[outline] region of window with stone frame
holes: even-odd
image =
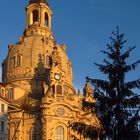
[[[56,92],[58,95],[62,95],[62,86],[61,85],[57,85],[56,88]]]
[[[13,98],[14,100],[14,92],[13,88],[10,88],[8,91],[8,99],[12,100]]]
[[[45,11],[45,15],[44,24],[46,26],[48,26],[48,15]]]
[[[21,63],[22,59],[21,61],[22,57],[19,53],[17,56],[17,66],[16,64],[17,67],[21,66]]]
[[[11,58],[11,68],[16,68],[17,64],[16,66],[16,56],[15,56]]]
[[[32,15],[33,13],[33,23],[38,22],[38,17],[39,15],[38,10],[33,10]]]
[[[56,129],[56,135],[55,133],[56,139],[57,140],[64,140],[64,128],[62,126],[58,126]]]

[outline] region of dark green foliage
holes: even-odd
[[[85,137],[83,138],[88,138],[88,137],[92,139],[90,140],[97,140],[98,136],[98,134],[99,130],[95,127],[91,125],[87,125],[83,123],[73,122],[75,123],[70,124],[70,126],[75,132],[76,130],[78,134],[81,134]]]
[[[140,79],[134,80],[136,81],[126,82],[125,78],[127,73],[135,69],[140,62],[140,60],[137,61],[131,64],[127,64],[127,58],[128,60],[130,53],[136,48],[134,47],[130,47],[127,49],[125,45],[126,44],[126,40],[124,38],[124,34],[123,34],[119,32],[119,28],[117,26],[117,31],[112,33],[111,42],[110,44],[107,44],[107,51],[100,51],[108,57],[104,59],[102,64],[95,63],[99,70],[106,75],[107,75],[107,80],[95,79],[90,79],[95,88],[95,90],[94,95],[97,100],[96,107],[96,112],[97,112],[105,131],[106,136],[110,137],[114,140],[121,140],[136,139],[139,134],[139,133],[136,127],[137,127],[137,122],[139,118],[137,111],[136,111],[135,115],[133,114],[132,116],[132,110],[137,109],[140,104],[140,96],[134,92],[135,87],[136,88],[140,88]]]
[[[83,110],[89,110],[93,113],[95,113],[94,109],[95,107],[95,103],[88,102],[84,100],[82,100],[82,106]]]
[[[140,138],[140,133],[137,128],[137,123],[140,119],[139,115],[138,114],[138,109],[140,105],[140,94],[133,92],[140,88],[140,79],[135,80],[130,82],[126,81],[126,74],[131,71],[135,70],[138,65],[140,62],[140,60],[137,61],[131,64],[128,64],[128,59],[130,55],[130,53],[136,48],[134,47],[126,47],[126,41],[124,38],[124,34],[119,32],[119,28],[117,27],[115,32],[112,33],[112,37],[110,37],[111,43],[107,44],[107,51],[102,50],[101,52],[106,55],[106,57],[103,61],[103,64],[101,64],[95,63],[95,64],[101,72],[107,76],[107,80],[87,78],[93,85],[95,89],[94,92],[94,98],[95,96],[97,102],[95,104],[95,112],[97,113],[99,120],[100,120],[103,127],[102,132],[100,130],[100,137],[101,135],[105,138],[108,137],[114,140],[137,140],[139,136]],[[82,134],[86,133],[85,137],[89,136],[91,138],[95,137],[94,128],[89,128],[90,133],[87,131],[88,127],[86,125],[82,127],[87,129],[80,129],[81,124],[79,123],[72,127],[75,130]],[[88,108],[93,106],[86,103],[85,106],[88,105]],[[134,115],[133,110],[137,110],[136,111]]]

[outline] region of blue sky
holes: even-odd
[[[76,89],[82,89],[85,83],[85,78],[87,75],[94,78],[105,78],[96,68],[93,63],[95,62],[102,63],[102,59],[105,57],[100,51],[101,49],[105,49],[106,44],[109,42],[109,37],[116,26],[119,26],[121,31],[125,33],[125,36],[128,42],[128,46],[137,46],[131,56],[130,63],[140,58],[140,14],[140,0],[48,0],[53,13],[52,24],[52,30],[54,34],[56,41],[60,44],[64,43],[68,46],[67,53],[73,65],[73,69],[74,85]],[[5,57],[7,52],[7,45],[12,43],[12,44],[17,42],[22,34],[25,28],[26,20],[25,7],[28,3],[28,0],[9,0],[5,1],[1,1],[0,15],[1,19],[0,26],[0,64]],[[128,74],[127,80],[133,80],[136,78],[140,78],[140,65],[136,71]]]

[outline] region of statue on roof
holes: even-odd
[[[93,93],[94,91],[90,84],[89,78],[87,76],[86,80],[87,79],[85,86],[83,90],[84,95],[84,99],[85,101],[95,103],[96,101],[94,97],[93,98]]]

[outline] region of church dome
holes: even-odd
[[[5,61],[3,63],[3,75],[2,79],[4,84],[12,83],[13,85],[31,93],[38,93],[40,94],[45,92],[49,86],[52,86],[53,90],[58,93],[62,95],[70,93],[71,94],[75,94],[75,91],[73,87],[72,70],[72,66],[66,53],[66,44],[58,45],[54,39],[53,34],[51,31],[51,18],[52,14],[50,9],[48,5],[43,6],[43,3],[48,3],[44,0],[30,0],[30,6],[29,4],[26,9],[27,15],[27,21],[25,30],[24,35],[20,37],[20,41],[13,45],[8,46],[9,51]],[[41,3],[36,5],[32,4],[31,3]]]
[[[10,82],[15,83],[16,86],[19,86],[26,90],[30,90],[29,89],[32,85],[34,80],[36,80],[44,82],[48,85],[50,85],[50,82],[54,81],[58,82],[62,81],[64,85],[67,85],[71,87],[73,86],[72,75],[72,71],[71,64],[68,57],[67,58],[66,49],[65,51],[66,47],[64,44],[62,45],[55,44],[54,41],[46,37],[39,35],[41,36],[35,35],[37,36],[24,37],[23,42],[20,42],[14,45],[9,45],[9,52],[5,61],[6,68],[5,69],[5,74],[3,78],[3,82],[5,83],[9,83]],[[55,74],[57,74],[61,77],[60,81],[58,78],[59,78],[57,75],[55,78]],[[55,45],[57,46],[57,50],[55,52]],[[27,83],[28,80],[28,85]]]

